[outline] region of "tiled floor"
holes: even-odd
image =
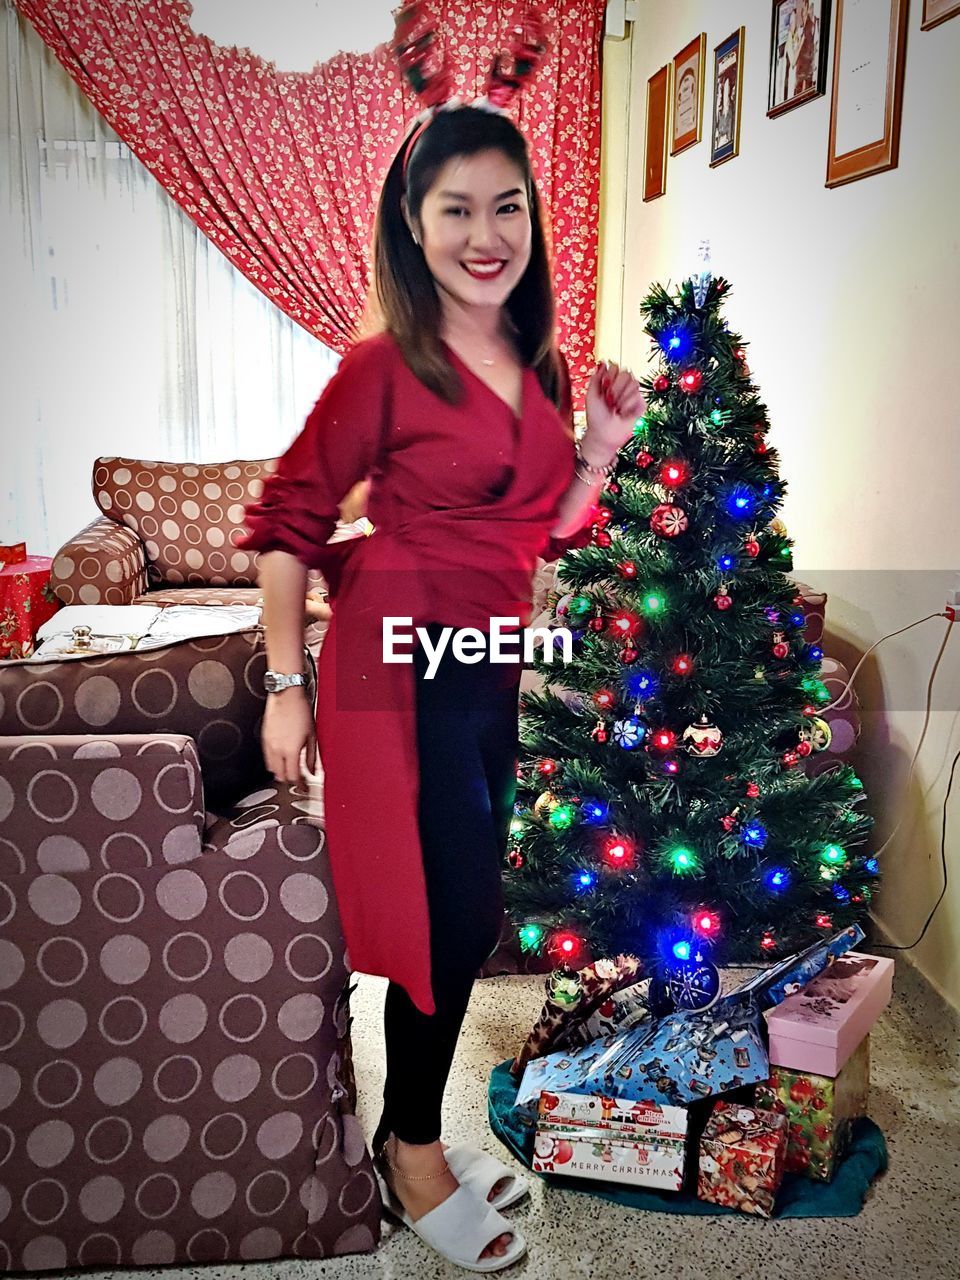
[[[872,1037],[873,1083],[871,1114],[887,1135],[891,1168],[875,1187],[861,1215],[853,1219],[767,1221],[744,1217],[706,1218],[640,1213],[582,1193],[544,1186],[531,1174],[532,1195],[510,1212],[528,1238],[529,1254],[503,1275],[531,1280],[638,1277],[668,1280],[796,1280],[947,1280],[960,1275],[960,1024],[904,962],[899,962],[894,1001]],[[504,977],[477,983],[447,1096],[445,1139],[479,1142],[509,1160],[486,1126],[486,1082],[490,1066],[513,1054],[542,1004],[542,979]],[[378,1253],[319,1262],[289,1261],[196,1269],[167,1268],[155,1274],[165,1280],[240,1280],[298,1280],[311,1276],[342,1280],[431,1280],[468,1274],[439,1260],[409,1230],[386,1225]],[[383,1068],[379,1031],[384,982],[363,977],[354,996],[355,1057],[361,1096],[360,1116],[369,1137],[377,1117]]]

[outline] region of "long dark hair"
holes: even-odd
[[[380,196],[374,230],[374,286],[372,302],[378,324],[393,335],[409,368],[424,384],[451,405],[459,402],[463,393],[460,376],[445,355],[440,341],[441,303],[422,250],[413,240],[400,203],[405,194],[410,220],[417,220],[426,195],[447,160],[491,149],[500,150],[524,175],[531,221],[531,255],[526,270],[506,301],[506,310],[515,330],[515,339],[522,362],[534,368],[546,396],[559,406],[563,391],[563,377],[555,339],[555,309],[550,252],[541,202],[533,177],[526,141],[508,116],[474,107],[464,106],[438,111],[413,147],[404,182],[403,161],[412,129],[387,172]]]

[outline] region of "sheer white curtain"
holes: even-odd
[[[340,358],[282,314],[204,238],[93,109],[9,0],[0,0],[0,275],[3,285],[0,300],[0,542],[26,540],[32,554],[49,554],[98,513],[90,492],[91,461],[100,454],[187,461],[267,457],[281,452],[296,433]]]

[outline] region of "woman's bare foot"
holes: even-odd
[[[449,1169],[441,1176],[421,1181],[412,1180],[436,1173],[442,1166],[444,1149],[440,1141],[430,1144],[406,1144],[391,1134],[384,1145],[383,1149],[389,1162],[398,1169],[398,1173],[385,1163],[382,1171],[391,1189],[414,1222],[447,1199],[460,1185]],[[505,1233],[492,1240],[479,1257],[503,1256],[513,1238],[512,1233]]]

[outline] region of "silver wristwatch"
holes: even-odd
[[[267,670],[264,674],[263,681],[265,691],[269,694],[278,693],[291,686],[306,686],[306,677],[303,673],[287,674],[271,670]]]

